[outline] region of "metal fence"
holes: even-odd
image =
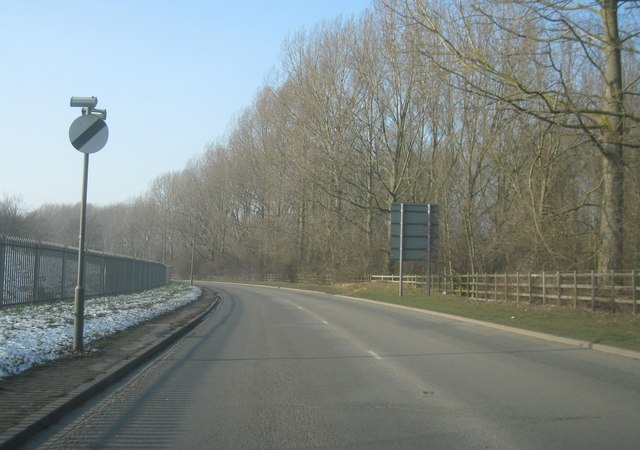
[[[73,298],[77,283],[78,249],[24,239],[7,237],[0,235],[0,307],[38,302]],[[121,294],[159,287],[169,283],[171,276],[169,267],[158,262],[106,254],[92,251],[86,251],[85,264],[85,296],[92,296]]]
[[[592,272],[560,272],[444,275],[431,277],[431,286],[444,294],[452,294],[479,300],[526,302],[569,307],[627,312],[636,315],[638,309],[639,287],[638,283],[639,275],[637,271],[600,273]],[[425,285],[425,276],[412,275],[403,277],[403,282],[408,284]],[[399,282],[399,276],[372,275],[371,281],[386,281]]]

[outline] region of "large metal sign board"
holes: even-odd
[[[396,260],[420,260],[435,259],[435,251],[438,238],[438,230],[437,205],[427,204],[393,203],[391,214],[391,259]]]
[[[74,148],[83,153],[88,154],[94,153],[102,149],[105,145],[108,139],[108,128],[105,121],[94,115],[83,115],[74,120],[71,125],[69,131],[69,138]]]

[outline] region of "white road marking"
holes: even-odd
[[[383,358],[376,353],[370,350],[367,352],[377,360],[382,360]]]

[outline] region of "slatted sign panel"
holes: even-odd
[[[402,242],[402,259],[406,261],[411,260],[420,260],[435,259],[438,237],[437,205],[408,203],[393,203],[391,214],[391,259],[400,260],[400,247]]]

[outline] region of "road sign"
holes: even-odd
[[[403,203],[393,203],[391,211],[391,259],[399,261],[400,272],[399,289],[399,296],[403,295],[403,261],[408,260],[421,260],[426,262],[427,268],[426,278],[427,294],[431,295],[431,263],[435,259],[435,251],[438,238],[438,205],[427,204]]]
[[[79,151],[86,154],[94,153],[102,149],[106,144],[108,137],[108,128],[105,121],[98,117],[93,115],[83,115],[74,120],[69,129],[69,137],[72,145]]]
[[[419,260],[436,259],[436,252],[438,237],[438,224],[437,205],[429,204],[393,203],[391,214],[391,259],[400,260],[402,246],[402,259],[406,261],[411,260]]]

